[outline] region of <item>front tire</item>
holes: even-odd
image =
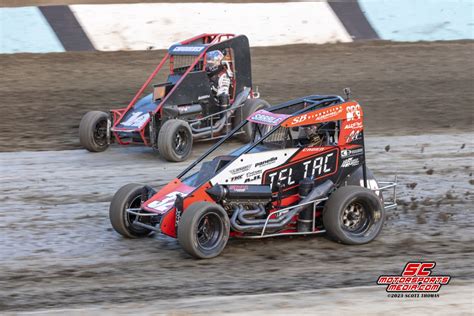
[[[382,229],[385,218],[385,211],[382,203],[379,197],[371,190],[363,187],[350,185],[338,188],[330,197],[323,210],[323,223],[330,238],[338,242],[351,245],[355,245],[364,244],[370,242],[376,238]]]
[[[129,238],[139,238],[148,236],[153,231],[133,224],[137,217],[137,215],[130,214],[126,212],[126,209],[131,208],[140,208],[141,204],[141,197],[143,185],[131,183],[124,186],[118,190],[112,199],[109,210],[109,217],[111,224],[115,231],[116,231],[123,236]]]
[[[90,111],[85,114],[81,120],[79,128],[79,137],[81,145],[86,149],[91,152],[101,152],[106,150],[109,146],[107,137],[107,133],[108,123],[107,124],[108,116],[106,113],[98,111]]]
[[[234,119],[234,126],[237,126],[249,116],[255,112],[259,110],[265,109],[270,107],[270,105],[267,101],[257,98],[252,99],[247,99],[242,107],[242,108],[236,110],[236,113]],[[242,142],[247,143],[251,141],[252,134],[253,130],[253,123],[249,122],[242,129],[243,133],[238,136]]]
[[[178,240],[183,249],[195,258],[204,259],[212,258],[217,256],[222,252],[226,245],[229,237],[230,229],[230,221],[228,216],[224,209],[218,204],[206,202],[198,202],[191,205],[183,214],[178,225]]]
[[[163,158],[172,162],[178,162],[186,160],[190,156],[193,142],[191,129],[188,123],[184,121],[175,119],[168,120],[161,126],[158,137],[158,149]]]

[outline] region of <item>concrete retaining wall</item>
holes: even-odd
[[[378,34],[382,39],[396,41],[425,41],[448,40],[474,39],[474,1],[470,0],[385,0],[359,0],[359,3],[367,19]]]
[[[358,0],[360,1],[337,2],[329,1],[274,3],[164,3],[95,5],[50,6],[38,7],[0,8],[0,53],[32,52],[36,53],[89,50],[113,51],[118,50],[142,50],[152,47],[156,49],[168,48],[171,43],[202,33],[227,32],[248,35],[252,46],[269,46],[304,43],[316,43],[347,42],[360,40],[379,39],[398,41],[420,41],[467,39],[474,39],[474,3],[470,0],[376,0]]]

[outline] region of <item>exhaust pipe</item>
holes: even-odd
[[[267,220],[265,219],[248,219],[244,217],[254,213],[258,214],[261,209],[251,210],[246,210],[241,206],[236,207],[230,221],[232,227],[235,231],[242,232],[247,232],[258,233],[262,231],[267,221],[266,230],[267,232],[272,233],[276,232],[284,228],[292,219],[296,215],[306,209],[306,205],[297,206],[280,218]],[[300,202],[302,204],[310,202],[321,198],[327,195],[334,185],[334,184],[331,180],[327,180],[320,185],[311,190],[307,196]]]
[[[191,125],[190,126],[194,135],[193,137],[196,139],[199,138],[205,137],[211,134],[212,133],[219,133],[224,127],[227,120],[227,113],[229,112],[225,112],[223,117],[218,120],[215,125],[202,128],[199,129],[195,128]]]

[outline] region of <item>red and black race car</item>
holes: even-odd
[[[260,109],[268,108],[269,104],[264,100],[259,98],[259,93],[252,90],[251,62],[248,38],[244,35],[224,34],[203,34],[171,46],[166,54],[126,108],[110,110],[110,115],[104,112],[92,111],[84,114],[79,127],[79,136],[82,146],[92,152],[100,152],[106,150],[112,141],[121,145],[140,144],[158,149],[162,157],[169,161],[182,161],[188,158],[191,153],[193,141],[215,139],[223,137],[234,127],[240,124],[247,116]],[[225,108],[218,101],[213,86],[213,78],[206,65],[206,53],[218,51],[224,56],[222,62],[227,72],[233,74],[228,83],[229,87],[228,103]],[[245,142],[250,141],[251,130],[244,128],[237,134]],[[153,92],[141,97],[147,89]]]
[[[338,96],[320,96],[316,95],[290,101],[252,114],[173,180],[157,192],[152,187],[129,183],[115,194],[110,206],[110,220],[115,230],[124,236],[133,238],[146,236],[153,232],[159,232],[177,238],[182,247],[191,255],[198,258],[211,258],[221,253],[230,237],[257,238],[286,235],[326,234],[335,241],[347,244],[362,244],[372,241],[380,232],[384,223],[385,211],[395,207],[395,182],[377,182],[366,165],[364,142],[363,110],[358,103]],[[206,161],[233,135],[246,127],[252,127],[252,141],[227,155],[220,155]],[[386,201],[381,193],[393,187],[393,197]]]

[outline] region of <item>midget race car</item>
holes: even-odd
[[[221,253],[230,237],[249,238],[259,238],[288,235],[326,234],[335,241],[346,244],[361,244],[370,242],[381,232],[386,211],[396,207],[395,182],[378,182],[366,165],[364,141],[363,110],[357,102],[338,96],[320,96],[316,95],[294,100],[253,113],[167,185],[156,191],[152,187],[129,183],[117,191],[110,205],[110,218],[113,228],[123,236],[133,238],[148,236],[154,231],[177,238],[184,250],[196,258],[213,258]],[[250,142],[226,155],[211,156],[231,137],[245,127],[252,128],[252,138]],[[394,194],[384,199],[383,193],[392,189]]]
[[[253,91],[252,86],[250,51],[248,38],[244,35],[224,34],[203,34],[171,46],[166,54],[126,108],[110,110],[110,115],[104,112],[92,111],[84,114],[79,127],[79,136],[82,146],[92,152],[100,152],[106,150],[112,141],[121,145],[138,144],[152,147],[158,150],[163,158],[169,161],[182,161],[188,158],[191,153],[193,140],[208,140],[223,137],[234,127],[239,125],[247,116],[258,110],[266,108],[270,105],[259,97],[258,91]],[[211,86],[211,79],[206,69],[206,52],[221,51],[225,57],[223,61],[229,72],[234,74],[230,81],[229,106],[224,109],[219,105]],[[248,127],[239,131],[238,136],[245,142],[250,141],[251,131]],[[152,85],[152,92],[142,98],[141,96]],[[155,80],[165,80],[162,82],[153,84]]]

